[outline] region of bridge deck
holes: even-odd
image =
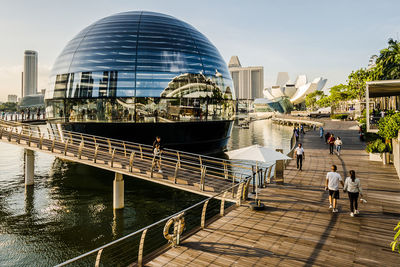
[[[170,151],[162,155],[162,173],[158,173],[155,169],[154,162],[154,158],[149,147],[139,147],[128,149],[125,143],[116,144],[107,139],[85,135],[70,136],[66,131],[63,138],[36,132],[32,134],[32,130],[25,127],[22,131],[22,126],[10,127],[6,125],[1,125],[0,141],[5,142],[45,153],[51,154],[59,158],[92,166],[123,174],[129,176],[146,180],[206,196],[211,196],[218,192],[230,187],[242,178],[233,173],[232,169],[241,167],[222,160],[213,162],[206,166],[192,160],[185,160],[184,155],[174,154]],[[218,165],[225,166],[225,169],[220,169]],[[204,169],[202,174],[202,167],[209,167]],[[234,196],[229,200],[234,200]],[[196,157],[191,154],[190,157]],[[197,159],[201,162],[201,158]],[[211,165],[215,164],[215,168]]]
[[[326,122],[326,130],[333,132],[343,140],[343,149],[341,155],[329,155],[327,146],[318,136],[318,131],[307,133],[302,140],[306,155],[302,173],[297,170],[293,160],[285,172],[285,186],[274,185],[261,191],[260,196],[268,208],[264,211],[254,212],[245,206],[241,206],[184,241],[179,247],[170,249],[147,264],[147,266],[351,266],[399,266],[400,256],[389,247],[394,235],[393,229],[400,219],[400,181],[393,166],[386,166],[379,162],[371,162],[358,139],[352,122]],[[349,216],[348,197],[340,191],[339,213],[333,214],[328,208],[328,199],[327,192],[323,190],[326,173],[332,164],[336,164],[341,175],[346,175],[353,168],[361,181],[368,204],[359,206],[360,215],[353,218]]]

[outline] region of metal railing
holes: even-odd
[[[243,180],[243,178],[252,174],[252,165],[247,163],[238,163],[233,161],[206,156],[168,149],[163,150],[161,158],[163,174],[155,173],[155,164],[158,159],[153,155],[152,146],[119,140],[58,129],[54,127],[42,127],[32,125],[0,120],[0,139],[6,137],[8,141],[49,152],[61,156],[72,158],[79,162],[94,165],[106,165],[108,169],[125,174],[148,179],[156,178],[167,179],[176,184],[193,185],[199,191],[212,191],[216,192]]]
[[[211,222],[225,215],[234,204],[227,201],[226,196],[234,192],[234,197],[236,200],[236,205],[240,207],[241,201],[248,192],[249,182],[250,178],[248,177],[241,182],[191,206],[174,214],[116,240],[69,260],[55,266],[59,266],[134,266],[142,266],[144,262],[152,258],[159,253],[171,246],[178,246],[180,242],[195,232],[206,227]]]

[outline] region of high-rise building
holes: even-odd
[[[238,56],[232,56],[230,60],[228,65],[230,73],[232,78],[237,99],[240,100],[252,100],[263,96],[264,78],[264,70],[262,66],[258,66],[242,67],[239,60]]]
[[[38,80],[38,53],[35,51],[30,50],[26,50],[24,54],[24,63],[23,82],[22,80],[23,88],[22,93],[23,93],[22,97],[28,96],[29,95],[33,95],[37,94]]]
[[[13,102],[14,103],[18,102],[18,96],[13,94],[9,95],[8,96],[8,102]]]

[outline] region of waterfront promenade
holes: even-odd
[[[182,242],[181,246],[170,249],[152,260],[146,266],[399,266],[400,255],[391,251],[389,244],[393,239],[394,227],[400,219],[400,181],[392,164],[387,166],[379,162],[368,161],[368,156],[364,149],[365,144],[358,140],[356,123],[352,122],[333,122],[326,120],[325,130],[343,138],[343,149],[341,155],[329,155],[328,147],[319,136],[318,131],[310,131],[300,139],[304,146],[306,157],[302,171],[296,170],[295,161],[291,162],[285,172],[285,185],[273,185],[261,190],[260,197],[267,207],[265,211],[253,212],[245,205],[239,207]],[[368,201],[367,205],[359,204],[360,215],[353,218],[349,216],[348,198],[341,189],[341,198],[339,202],[339,213],[333,214],[328,208],[328,194],[324,189],[325,176],[332,164],[336,164],[341,175],[346,175],[353,168],[361,181],[365,197]]]

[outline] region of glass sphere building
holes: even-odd
[[[144,143],[151,143],[156,135],[160,135],[168,147],[198,151],[207,146],[213,151],[223,149],[230,135],[235,99],[231,78],[225,62],[216,48],[205,36],[190,25],[171,16],[158,13],[142,11],[131,11],[117,14],[103,18],[82,30],[68,43],[56,60],[51,73],[50,87],[45,96],[47,118],[57,121],[66,129],[81,132]]]

